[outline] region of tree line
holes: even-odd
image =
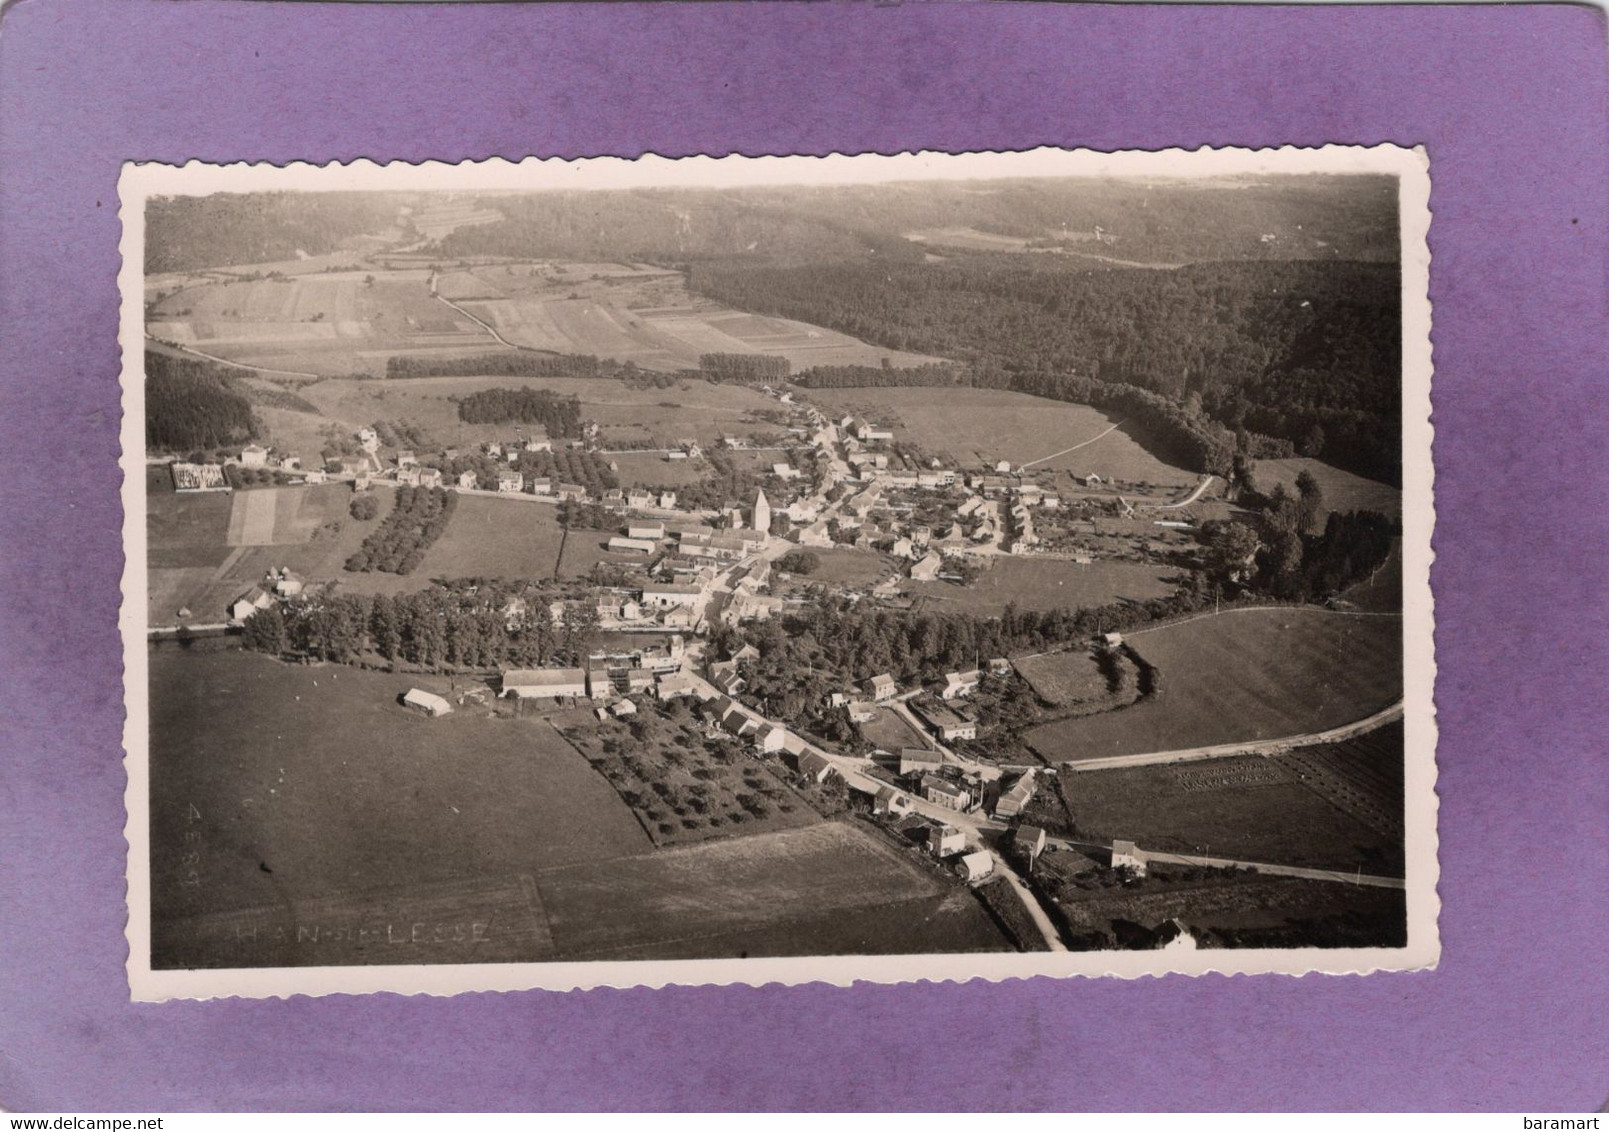
[[[379,527],[366,538],[356,553],[346,560],[345,569],[352,572],[381,572],[409,575],[420,565],[427,550],[442,534],[457,504],[458,494],[437,488],[403,486],[396,489],[392,508]]]
[[[699,372],[711,381],[727,381],[746,382],[786,380],[790,372],[790,364],[787,358],[780,356],[753,354],[713,352],[702,354],[699,360]]]
[[[567,604],[561,618],[552,617],[551,603],[568,595],[565,588],[533,583],[500,583],[478,579],[436,584],[416,593],[393,595],[324,594],[274,605],[252,615],[243,626],[244,647],[278,656],[352,663],[371,657],[431,670],[560,665],[583,666],[597,633],[598,618],[594,604],[585,600]]]
[[[459,418],[466,423],[517,423],[542,425],[549,437],[573,438],[580,436],[581,406],[579,398],[573,395],[567,397],[550,390],[523,388],[498,388],[471,393],[460,398],[457,406]]]
[[[491,353],[452,357],[417,355],[390,355],[386,364],[386,377],[399,379],[441,376],[504,376],[592,378],[600,375],[600,361],[595,355],[551,354],[533,351],[520,351],[511,353]]]

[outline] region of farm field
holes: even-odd
[[[1301,776],[1308,787],[1387,838],[1400,841],[1404,825],[1405,728],[1400,720],[1344,742],[1298,749],[1283,758],[1283,763]]]
[[[1030,239],[991,233],[964,226],[950,226],[942,228],[927,229],[905,233],[903,238],[912,242],[942,247],[982,251],[1023,252],[1030,246]]]
[[[1039,460],[1034,470],[1059,471],[1172,487],[1193,484],[1199,477],[1158,460],[1121,428],[1107,432],[1119,420],[1091,407],[1001,390],[961,387],[882,387],[810,390],[809,399],[832,412],[866,414],[881,423],[892,423],[895,440],[912,444],[966,468],[1008,460],[1017,465]],[[1045,459],[1076,445],[1084,446],[1053,459]]]
[[[1090,840],[1129,839],[1147,849],[1218,856],[1276,864],[1338,869],[1362,868],[1365,872],[1401,876],[1403,860],[1400,831],[1392,837],[1360,821],[1310,786],[1302,769],[1287,756],[1263,758],[1251,756],[1174,764],[1098,770],[1058,776],[1063,797],[1081,835]],[[1400,776],[1400,746],[1395,758]]]
[[[678,487],[699,483],[710,475],[710,467],[707,461],[700,459],[665,460],[663,453],[643,452],[639,453],[612,453],[604,457],[618,465],[617,476],[623,488],[638,487]]]
[[[1367,510],[1378,511],[1394,518],[1401,517],[1401,490],[1390,485],[1361,477],[1310,457],[1278,460],[1257,460],[1254,471],[1258,491],[1271,492],[1276,484],[1283,484],[1294,496],[1296,480],[1301,471],[1309,471],[1317,481],[1323,493],[1325,514],[1333,510],[1344,511]]]
[[[971,894],[922,869],[895,849],[850,823],[834,821],[799,829],[729,839],[622,860],[538,872],[536,879],[559,959],[724,957],[766,955],[992,950],[1010,949]]]
[[[581,417],[600,423],[603,449],[615,444],[652,442],[659,448],[681,438],[692,438],[709,447],[727,432],[743,434],[775,428],[750,415],[754,410],[773,409],[776,403],[750,387],[716,384],[689,378],[667,388],[634,388],[614,379],[498,377],[433,377],[379,382],[335,379],[305,385],[297,391],[330,419],[344,424],[349,432],[378,420],[405,420],[420,426],[441,445],[464,446],[513,438],[514,424],[468,424],[459,419],[455,399],[474,392],[504,388],[540,389],[581,399]]]
[[[1176,917],[1196,932],[1205,934],[1210,947],[1402,947],[1406,941],[1406,908],[1403,891],[1300,879],[1245,875],[1214,870],[1189,880],[1189,874],[1168,868],[1166,880],[1155,869],[1152,876],[1136,885],[1088,891],[1070,882],[1045,884],[1059,894],[1055,911],[1074,937],[1113,946],[1136,928],[1153,930]],[[1042,859],[1053,863],[1058,853]]]
[[[1402,692],[1401,620],[1391,616],[1349,616],[1309,607],[1240,610],[1125,635],[1127,643],[1160,673],[1161,693],[1119,711],[1045,725],[1027,734],[1028,742],[1050,762],[1071,762],[1126,754],[1184,749],[1310,733],[1363,719],[1400,699]]]
[[[350,271],[295,275],[280,279],[218,281],[200,284],[169,294],[152,306],[147,328],[151,336],[243,364],[295,369],[285,358],[289,354],[315,374],[383,373],[385,353],[495,345],[495,340],[472,321],[429,294],[427,271],[366,271],[360,267]]]
[[[901,592],[908,596],[924,598],[935,611],[996,615],[1011,601],[1021,609],[1081,608],[1102,606],[1120,601],[1143,601],[1172,594],[1178,569],[1132,562],[1099,560],[1085,566],[1061,559],[1009,556],[989,558],[987,570],[975,582],[965,587],[941,580],[901,582]]]
[[[796,370],[812,366],[856,364],[906,366],[936,360],[925,356],[875,347],[838,332],[791,320],[750,314],[690,295],[680,274],[645,265],[549,263],[476,267],[444,277],[444,293],[516,345],[562,353],[592,354],[663,372],[697,368],[700,354],[715,352],[785,356]]]
[[[148,619],[153,626],[174,624],[181,608],[191,610],[186,622],[209,625],[227,619],[226,605],[261,580],[268,570],[284,567],[311,580],[341,579],[344,586],[356,592],[397,592],[424,587],[428,574],[409,579],[383,574],[346,574],[341,567],[380,520],[360,522],[347,513],[352,489],[341,483],[320,486],[254,489],[227,494],[187,494],[147,491]],[[382,502],[389,506],[389,494],[381,494]]]
[[[856,725],[864,739],[880,749],[896,754],[904,747],[930,748],[931,744],[926,736],[912,727],[901,715],[886,707],[881,707],[873,721]]]
[[[855,587],[871,586],[894,573],[895,569],[893,561],[878,552],[845,547],[806,548],[819,559],[820,565],[810,574],[796,576],[797,580],[808,585],[821,585]]]
[[[158,959],[223,965],[238,957],[220,946],[235,935],[193,937],[178,929],[219,920],[287,927],[286,906],[327,925],[368,923],[422,905],[432,908],[430,946],[406,948],[412,962],[466,961],[476,951],[452,935],[436,941],[434,928],[491,915],[493,943],[499,938],[500,915],[529,936],[532,905],[515,878],[542,869],[640,854],[651,845],[629,810],[600,776],[542,720],[494,718],[470,705],[443,719],[429,720],[397,705],[396,697],[412,685],[447,693],[446,679],[365,672],[354,668],[292,665],[208,643],[187,650],[171,643],[150,649],[152,901]],[[185,884],[185,853],[200,853],[195,884]],[[360,961],[399,962],[396,948]],[[318,962],[317,948],[307,947],[304,962]]]
[[[556,505],[532,501],[500,499],[492,496],[466,494],[459,497],[458,505],[441,538],[429,548],[415,577],[422,579],[438,577],[477,577],[539,580],[553,578],[564,533],[558,522]],[[570,536],[573,541],[591,536],[594,532],[574,531]]]
[[[1110,694],[1109,683],[1094,655],[1087,651],[1070,651],[1014,660],[1013,666],[1041,700],[1054,705],[1068,705],[1101,699]]]

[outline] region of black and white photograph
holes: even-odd
[[[129,972],[135,998],[691,984],[1419,969],[1437,961],[1431,562],[1429,176],[1423,152],[1382,148],[544,161],[379,166],[127,165],[122,183]]]

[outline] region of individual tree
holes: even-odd
[[[246,648],[279,656],[287,650],[289,639],[284,616],[277,603],[255,612],[245,622],[243,628],[243,641]]]
[[[1324,499],[1321,486],[1310,470],[1304,469],[1297,475],[1296,484],[1298,495],[1298,530],[1304,533],[1312,529],[1324,507]]]
[[[1206,540],[1205,566],[1210,578],[1221,584],[1240,584],[1251,576],[1256,558],[1262,544],[1257,532],[1250,525],[1237,521],[1209,523],[1203,533]]]

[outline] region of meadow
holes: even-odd
[[[862,737],[877,748],[896,754],[904,747],[930,748],[930,742],[924,734],[914,728],[898,713],[886,707],[881,707],[871,721],[857,725]]]
[[[556,505],[534,501],[501,499],[493,496],[460,494],[458,505],[442,536],[428,551],[416,576],[420,578],[449,577],[477,577],[538,580],[553,578],[565,533],[559,525]],[[579,540],[595,532],[576,531],[570,536]]]
[[[511,343],[561,353],[593,354],[661,372],[696,369],[704,353],[744,353],[786,357],[796,371],[816,365],[881,365],[885,357],[894,366],[916,365],[935,360],[926,356],[879,348],[838,332],[791,320],[750,314],[689,294],[681,275],[648,265],[553,263],[484,266],[450,274],[442,280],[443,291]]]
[[[1093,841],[1131,840],[1147,849],[1217,856],[1276,864],[1338,869],[1362,868],[1365,872],[1401,875],[1403,856],[1400,834],[1391,838],[1354,817],[1305,781],[1300,769],[1285,756],[1265,758],[1250,756],[1185,763],[1096,770],[1059,775],[1060,790],[1080,836]]]
[[[559,959],[689,958],[817,954],[876,954],[1011,949],[971,894],[912,861],[907,854],[849,822],[831,821],[799,829],[732,838],[632,858],[544,871],[535,875]]]
[[[281,910],[296,902],[316,902],[297,917],[364,924],[414,900],[446,896],[432,922],[452,923],[490,911],[485,890],[520,892],[516,877],[542,869],[643,853],[651,843],[613,789],[542,719],[507,719],[468,706],[442,719],[430,720],[401,707],[396,698],[412,685],[450,694],[446,679],[376,673],[345,667],[288,665],[257,654],[170,644],[151,648],[150,804],[153,918],[159,955],[218,964],[231,958],[215,948],[195,953],[195,917],[237,916],[283,926]],[[449,934],[425,961],[464,959],[469,952]],[[512,911],[528,918],[529,901],[518,899]],[[397,962],[394,953],[361,961]]]
[[[383,373],[385,353],[495,345],[495,340],[471,320],[429,294],[427,271],[366,271],[360,267],[350,271],[295,275],[277,279],[210,281],[170,293],[153,305],[147,331],[154,337],[243,364],[288,369],[306,366],[315,374]]]
[[[1124,635],[1127,643],[1159,672],[1160,692],[1122,710],[1045,725],[1030,732],[1026,740],[1049,762],[1071,762],[1144,752],[1177,750],[1311,733],[1361,720],[1402,698],[1402,621],[1392,616],[1350,616],[1312,607],[1279,607],[1239,610]]]
[[[447,679],[368,672],[345,667],[289,665],[208,642],[187,648],[171,643],[150,649],[153,960],[156,967],[537,961],[561,959],[1006,949],[1004,941],[969,894],[899,850],[849,823],[827,822],[658,852],[610,785],[544,719],[498,716],[469,702],[445,718],[429,720],[397,705],[397,695],[412,685],[454,696]]]
[[[1102,699],[1110,694],[1109,682],[1092,653],[1078,649],[1064,652],[1016,659],[1013,663],[1016,672],[1026,681],[1041,700],[1054,705],[1065,705]]]
[[[383,574],[346,574],[342,567],[380,520],[358,521],[347,510],[353,492],[346,484],[254,489],[227,494],[178,494],[160,489],[159,477],[167,478],[167,469],[153,469],[148,479],[147,506],[148,619],[151,626],[174,625],[182,608],[191,611],[183,620],[193,624],[214,624],[227,619],[227,604],[261,580],[269,569],[287,568],[309,580],[340,579],[353,592],[399,592],[425,586],[428,573],[409,579]],[[389,492],[381,490],[382,515],[390,503]]]
[[[812,390],[809,397],[830,411],[868,415],[878,423],[891,423],[896,442],[905,442],[964,467],[973,468],[1006,459],[1015,465],[1035,462],[1033,470],[1057,471],[1172,487],[1194,483],[1198,476],[1157,459],[1120,427],[1108,432],[1119,420],[1091,407],[1002,390],[961,387],[878,387]]]
[[[967,587],[941,580],[901,582],[901,593],[923,600],[933,611],[974,613],[985,616],[998,615],[1009,602],[1021,609],[1091,608],[1123,601],[1143,601],[1172,594],[1179,571],[1171,567],[1121,561],[1100,560],[1084,566],[1065,559],[1001,556],[988,559],[986,571]]]
[[[819,560],[818,568],[806,575],[797,575],[798,580],[806,584],[851,587],[864,587],[873,585],[896,572],[893,560],[877,552],[846,547],[808,548]]]
[[[1299,457],[1281,460],[1258,460],[1254,472],[1257,489],[1263,493],[1271,492],[1276,485],[1283,485],[1291,494],[1296,494],[1296,479],[1304,471],[1310,473],[1318,483],[1323,494],[1325,515],[1330,511],[1374,510],[1395,518],[1401,514],[1401,490],[1390,485],[1362,477],[1315,459]]]

